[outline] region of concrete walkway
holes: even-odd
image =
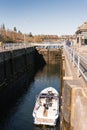
[[[83,78],[81,75],[79,78],[76,66],[74,65],[73,64],[72,60],[70,60],[68,55],[67,55],[66,51],[64,51],[65,59],[65,73],[64,82],[64,86],[63,93],[64,91],[63,98],[63,116],[65,121],[69,123],[70,123],[71,127],[72,125],[73,130],[87,130],[87,83]],[[84,50],[82,50],[83,48],[77,49],[79,48],[74,48],[74,50],[82,56],[85,56],[83,57],[87,58],[87,54],[86,50],[87,51],[85,47],[84,48]]]

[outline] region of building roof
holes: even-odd
[[[84,31],[85,32],[87,32],[87,22],[83,22],[85,23],[83,24],[79,27],[78,28],[76,32],[76,34],[80,33]]]

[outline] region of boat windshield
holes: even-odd
[[[55,96],[52,92],[51,94],[46,93],[48,94],[44,93],[41,93],[39,97],[42,98],[46,98],[57,99],[58,97],[59,96]]]

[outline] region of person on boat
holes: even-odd
[[[48,109],[49,107],[48,103],[44,104],[45,109]]]

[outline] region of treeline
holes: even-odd
[[[13,28],[13,30],[7,29],[6,29],[4,24],[3,23],[0,27],[0,41],[4,43],[15,43],[30,42],[36,42],[51,41],[58,41],[59,39],[60,38],[56,35],[34,35],[30,32],[29,34],[23,34],[19,29],[18,32],[16,27]]]

